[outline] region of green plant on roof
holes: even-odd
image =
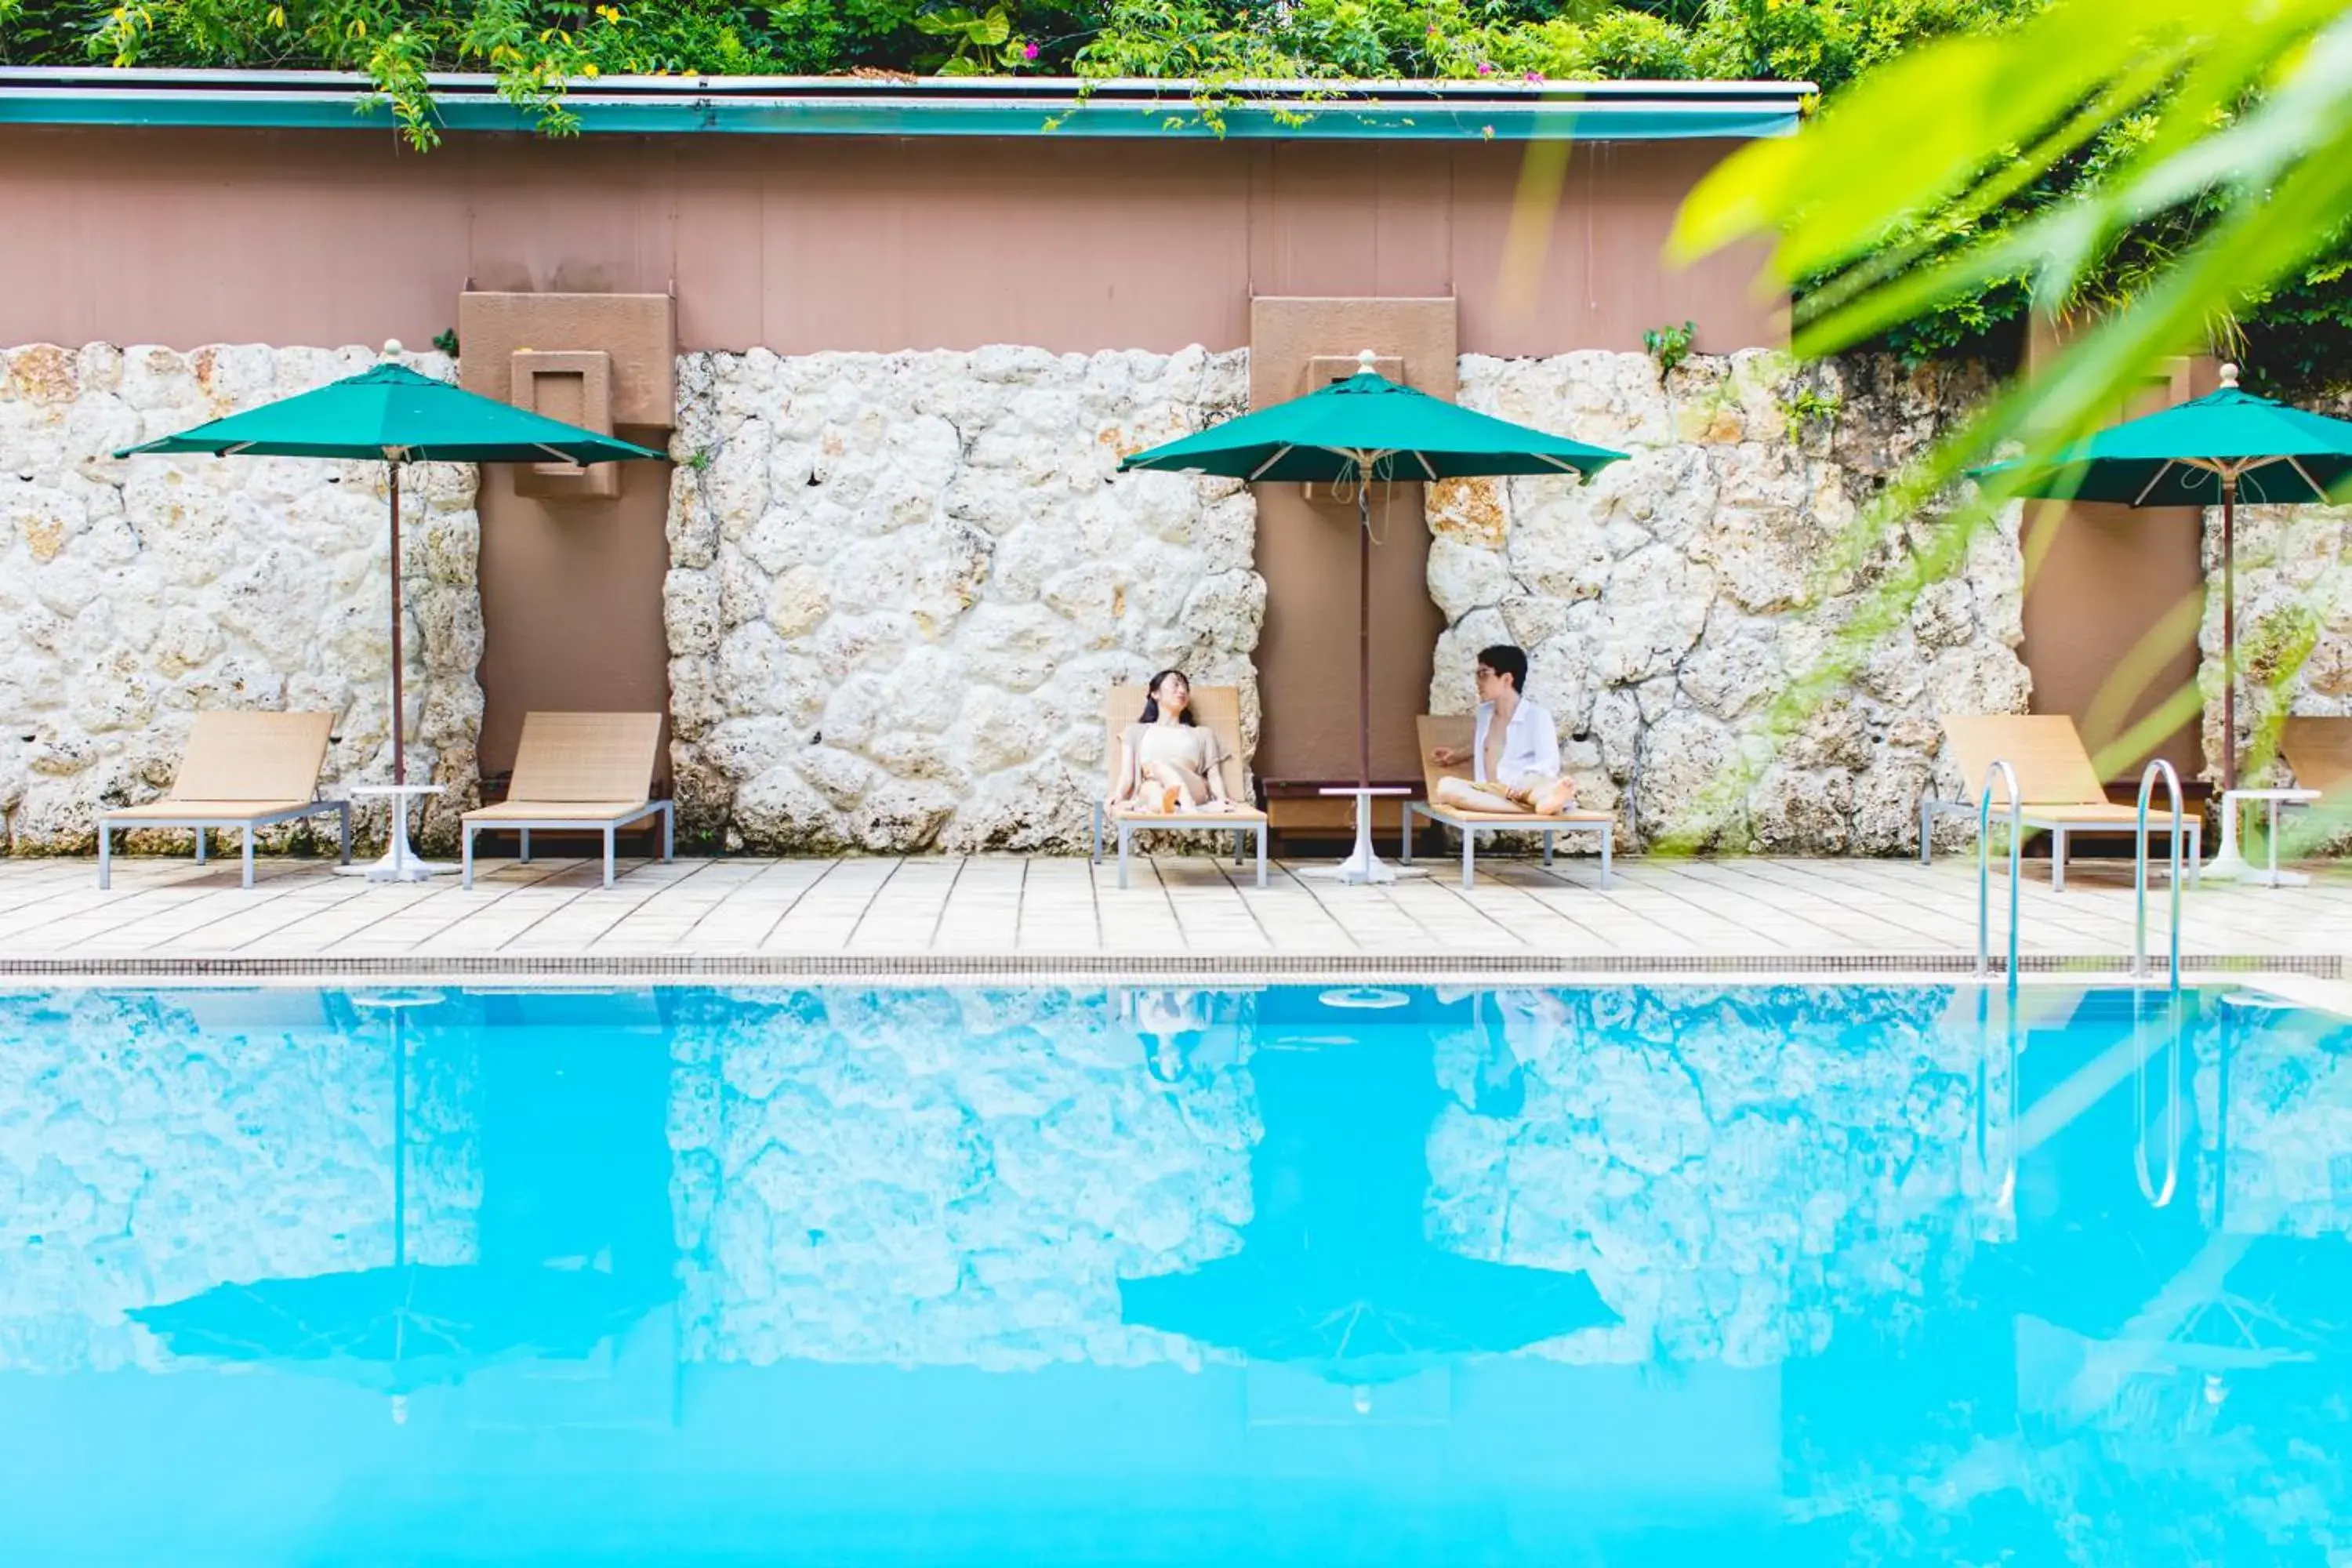
[[[1013,24],[1005,6],[1002,3],[981,14],[961,5],[917,15],[912,19],[913,27],[929,37],[952,43],[946,54],[928,53],[917,58],[916,64],[943,76],[973,76],[1018,68],[1021,50],[1012,46]]]

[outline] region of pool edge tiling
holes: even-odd
[[[1594,976],[1835,976],[1969,978],[1977,973],[1972,955],[1889,952],[1885,953],[1391,955],[1387,954],[1253,955],[1212,953],[808,954],[358,955],[328,957],[184,957],[0,958],[0,980],[124,981],[179,978],[448,978],[808,981],[899,978],[1051,980],[1269,979],[1307,982],[1326,977],[1563,979]],[[2182,953],[2182,977],[2290,975],[2328,982],[2347,978],[2347,962],[2341,954]],[[2022,954],[2020,977],[2124,978],[2132,973],[2127,954]],[[1990,973],[2005,974],[2005,959],[1995,957]]]

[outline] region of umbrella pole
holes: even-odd
[[[390,563],[392,690],[391,731],[393,750],[393,780],[395,786],[404,785],[403,607],[401,574],[400,507],[400,467],[397,461],[387,459],[390,503]],[[403,809],[404,802],[396,796],[394,803],[395,812]]]
[[[406,1261],[404,1230],[406,1199],[404,1168],[404,1152],[406,1138],[406,1087],[404,1023],[404,1008],[394,1007],[391,1019],[394,1066],[394,1088],[393,1149],[394,1164],[394,1266],[404,1267]]]
[[[2221,483],[2223,511],[2224,594],[2223,657],[2224,689],[2223,788],[2225,792],[2237,788],[2237,745],[2235,723],[2236,674],[2234,661],[2233,526],[2237,478],[2233,472],[2224,472]]]
[[[1359,481],[1359,585],[1360,788],[1370,788],[1370,630],[1371,605],[1369,499],[1370,468],[1364,468]]]

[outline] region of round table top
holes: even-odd
[[[441,794],[445,787],[435,784],[355,784],[349,786],[348,793],[353,795],[434,795]]]

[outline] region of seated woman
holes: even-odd
[[[1221,766],[1225,755],[1213,732],[1197,726],[1189,709],[1191,690],[1188,678],[1181,670],[1168,669],[1153,675],[1140,719],[1123,731],[1121,772],[1109,805],[1156,814],[1232,811],[1235,804],[1225,795]]]

